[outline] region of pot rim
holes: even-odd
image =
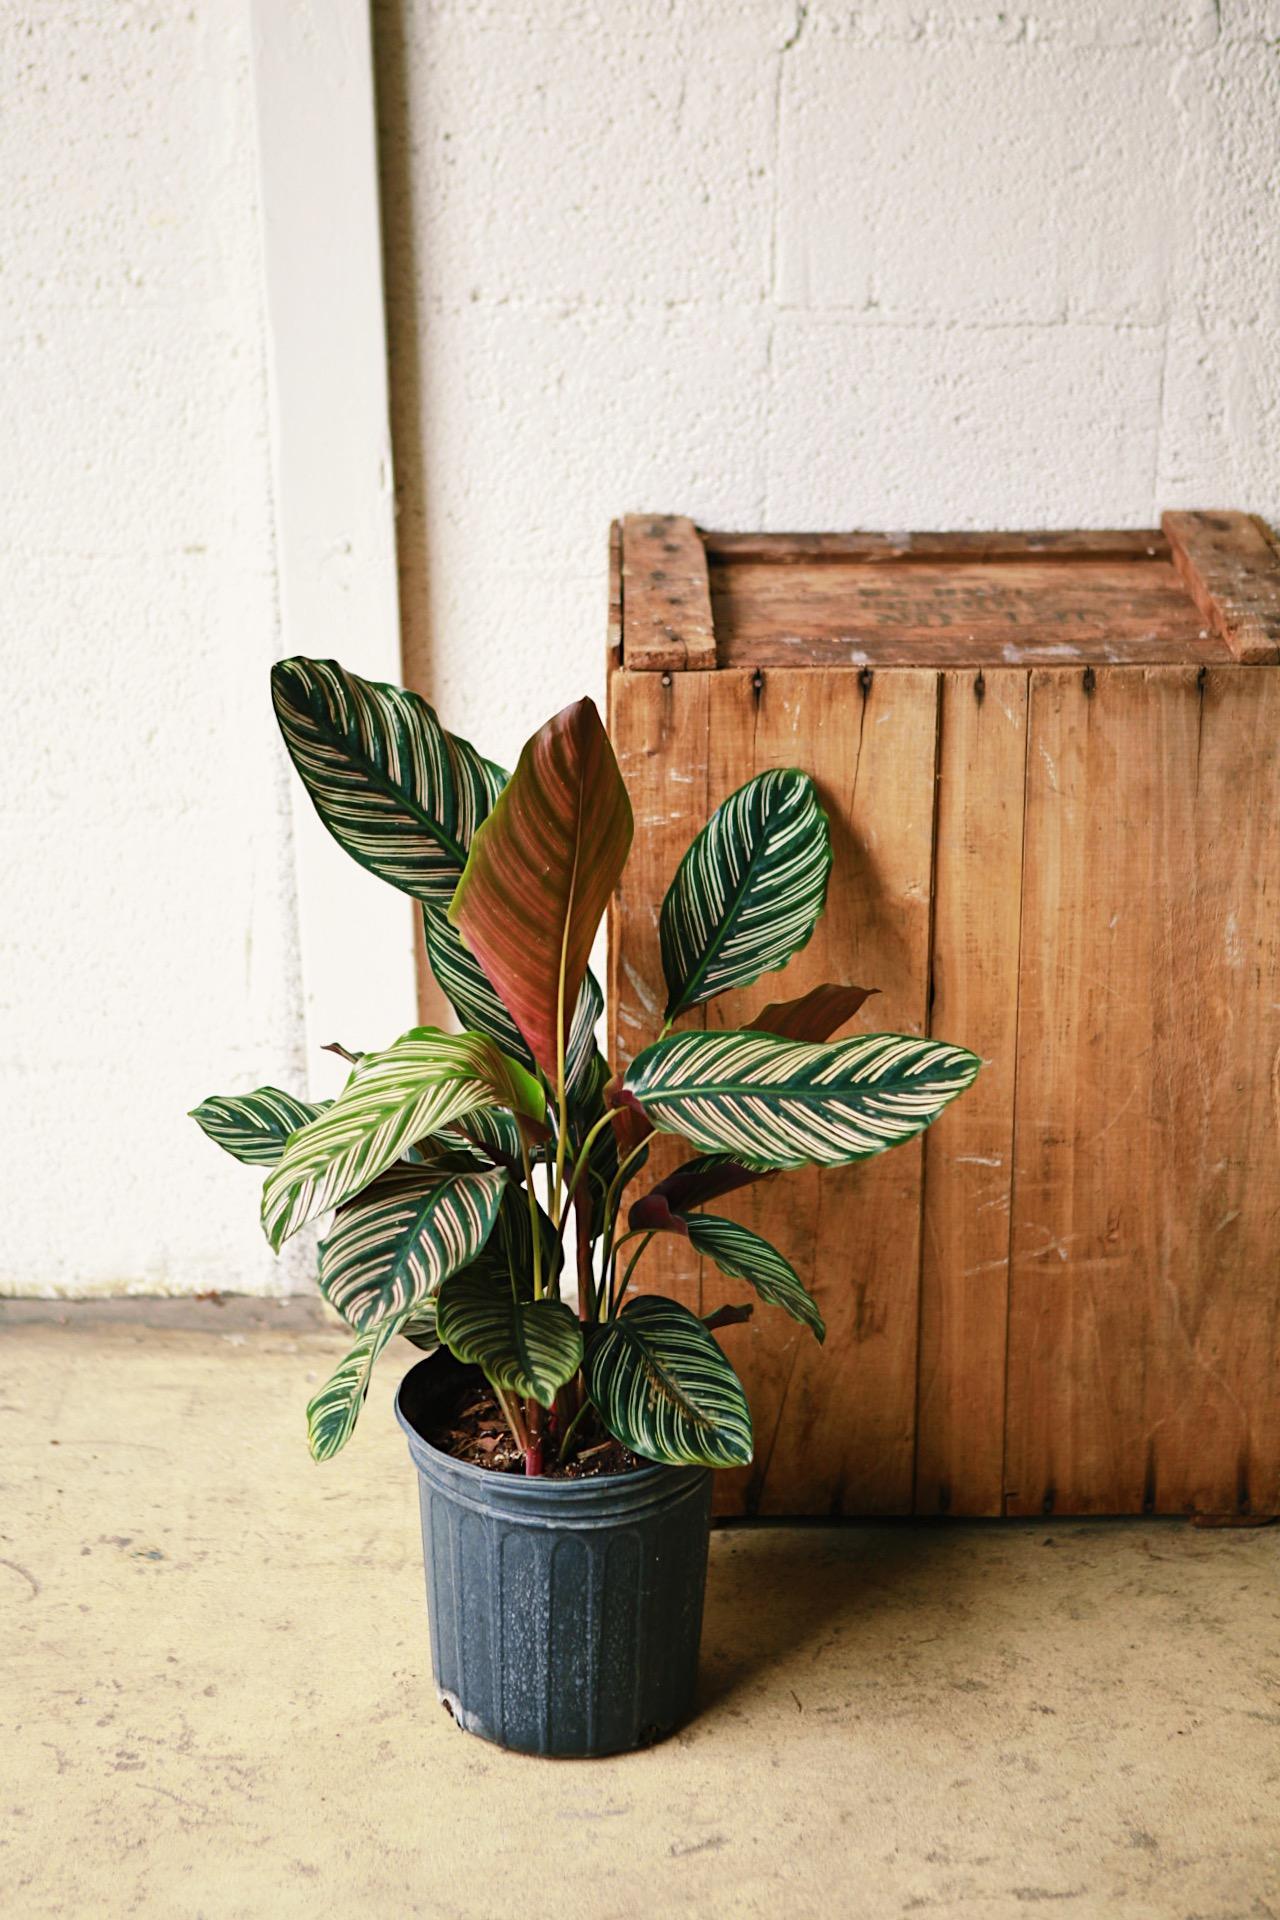
[[[458,1474],[466,1485],[482,1486],[518,1499],[535,1497],[572,1500],[624,1490],[641,1491],[676,1476],[700,1476],[713,1470],[704,1466],[688,1464],[679,1466],[651,1461],[622,1473],[600,1474],[577,1479],[500,1473],[457,1458],[428,1440],[411,1418],[404,1404],[405,1388],[414,1381],[419,1391],[427,1384],[423,1376],[432,1370],[442,1355],[455,1366],[459,1365],[440,1347],[409,1368],[397,1388],[394,1405],[396,1417],[413,1450],[415,1444],[425,1450],[445,1471]],[[479,1373],[479,1369],[467,1368],[467,1372]]]

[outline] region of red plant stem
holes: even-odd
[[[573,1202],[575,1215],[578,1303],[580,1320],[589,1321],[593,1316],[595,1294],[591,1254],[591,1199],[589,1179],[585,1172],[575,1191]]]
[[[537,1477],[543,1474],[543,1409],[536,1401],[530,1400],[526,1403],[526,1421],[528,1441],[525,1451],[525,1477]]]

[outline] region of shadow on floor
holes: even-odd
[[[846,1654],[859,1639],[882,1645],[892,1626],[885,1616],[920,1616],[920,1609],[937,1609],[940,1592],[960,1608],[973,1544],[959,1529],[927,1524],[847,1525],[723,1529],[714,1536],[704,1621],[700,1709],[720,1705],[783,1662],[809,1663],[839,1641]]]

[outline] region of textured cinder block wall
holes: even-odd
[[[508,759],[543,712],[602,681],[604,530],[613,512],[661,506],[725,527],[950,527],[1149,523],[1160,505],[1227,504],[1280,514],[1280,4],[1266,0],[1062,0],[998,9],[975,0],[887,0],[867,8],[790,0],[524,0],[375,0],[403,605],[408,669],[459,726]]]
[[[299,1084],[301,1033],[288,798],[267,697],[267,666],[279,649],[248,9],[240,0],[46,1],[5,9],[0,34],[5,109],[0,114],[0,442],[0,617],[5,679],[4,773],[0,780],[0,1106],[5,1114],[0,1292],[71,1294],[283,1287],[291,1269],[270,1256],[255,1220],[255,1181],[200,1138],[184,1112],[207,1092],[270,1080]]]

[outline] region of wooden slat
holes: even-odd
[[[615,520],[610,524],[608,555],[608,599],[606,653],[606,671],[611,672],[622,665],[623,622],[622,553],[622,527],[620,521]]]
[[[718,676],[696,673],[664,675],[620,670],[609,675],[609,730],[633,806],[636,836],[621,882],[610,905],[608,937],[609,966],[608,1013],[609,1059],[620,1071],[660,1033],[666,997],[658,933],[660,905],[680,859],[710,810],[708,748],[710,698]],[[637,1271],[638,1290],[659,1291],[698,1308],[700,1279],[696,1263],[673,1237],[659,1236]],[[688,1156],[688,1147],[669,1136],[654,1135],[648,1162],[626,1193],[627,1204]],[[702,1024],[700,1009],[681,1024]]]
[[[694,523],[684,516],[626,516],[622,531],[622,574],[625,617],[624,658],[628,670],[670,672],[713,669],[717,662],[705,551]]]
[[[829,908],[811,942],[784,972],[698,1010],[710,1025],[739,1025],[770,998],[800,993],[828,978],[882,987],[855,1024],[922,1032],[926,1015],[937,676],[929,672],[868,675],[851,714],[824,673],[672,675],[669,680],[624,672],[612,676],[611,725],[636,811],[637,838],[611,927],[611,1009],[617,1056],[627,1059],[660,1025],[663,994],[656,913],[677,861],[711,809],[754,770],[797,763],[814,772],[831,818],[836,867]],[[758,1452],[753,1469],[716,1476],[717,1512],[904,1513],[911,1511],[920,1248],[920,1148],[919,1142],[856,1168],[791,1174],[715,1205],[775,1241],[818,1295],[830,1330],[825,1348],[774,1309],[759,1306],[752,1321],[721,1336],[751,1395]],[[728,1284],[675,1240],[654,1242],[642,1269],[645,1289],[666,1292],[704,1311],[750,1295],[742,1284]],[[686,1153],[663,1141],[654,1152],[657,1175]]]
[[[782,566],[817,560],[855,561],[861,564],[942,560],[951,564],[979,560],[1143,560],[1169,557],[1165,538],[1158,529],[1054,530],[1029,531],[761,533],[706,531],[702,535],[708,556],[723,560],[756,561]]]
[[[1270,545],[1248,514],[1226,512],[1170,512],[1163,515],[1162,523],[1176,566],[1199,610],[1238,660],[1251,664],[1269,664],[1280,660],[1280,566]]]
[[[985,1062],[977,1083],[927,1134],[924,1145],[924,1242],[922,1254],[916,1510],[922,1514],[995,1515],[1002,1513],[1006,1322],[1027,702],[1027,674],[1009,669],[943,675],[935,848],[931,1033],[970,1046]]]
[[[770,1308],[759,1307],[748,1326],[728,1330],[724,1342],[748,1385],[758,1434],[755,1466],[719,1490],[721,1509],[766,1513],[906,1513],[911,1511],[919,1273],[920,1147],[915,1143],[854,1168],[791,1174],[716,1205],[748,1223],[784,1251],[820,1301],[829,1330],[825,1347]],[[715,676],[734,689],[713,712],[710,740],[714,798],[768,765],[797,764],[813,773],[832,823],[834,864],[828,907],[810,942],[783,972],[710,1004],[709,1025],[740,1025],[769,999],[801,993],[827,979],[881,987],[854,1026],[922,1032],[926,1015],[937,676],[927,671],[868,675],[850,703],[848,681],[821,673],[780,673]],[[745,1294],[704,1271],[703,1307]]]
[[[710,579],[720,664],[738,666],[873,665],[995,666],[1211,663],[1232,658],[1224,641],[1204,620],[1168,557],[1139,562],[1091,562],[1071,568],[1041,559],[948,563],[937,560],[869,566],[825,560],[779,567],[752,560],[712,561]]]
[[[801,764],[818,776],[813,742],[809,736],[819,689],[796,685],[796,677],[721,673],[714,678],[709,745],[712,804],[732,793],[749,776],[773,766]],[[752,1467],[716,1477],[715,1511],[728,1515],[753,1514],[762,1508],[781,1410],[788,1405],[793,1377],[807,1359],[806,1346],[818,1352],[812,1334],[778,1310],[757,1301],[751,1321],[725,1330],[720,1339],[747,1391],[756,1433],[756,1457]],[[814,1169],[791,1172],[715,1203],[709,1210],[738,1220],[780,1247],[809,1287],[815,1286],[821,1177]],[[745,1024],[768,1000],[805,991],[821,979],[821,951],[811,944],[784,974],[771,974],[747,989],[715,998],[705,1009],[706,1026],[721,1029]],[[748,1286],[724,1278],[710,1261],[701,1262],[701,1311],[708,1314],[723,1304],[755,1299]],[[816,1510],[807,1503],[796,1511]]]
[[[1226,668],[1205,673],[1182,669],[1033,675],[1028,743],[1007,1409],[1007,1512],[1275,1512],[1280,1506],[1280,1294],[1275,1263],[1280,1231],[1280,835],[1280,676]]]

